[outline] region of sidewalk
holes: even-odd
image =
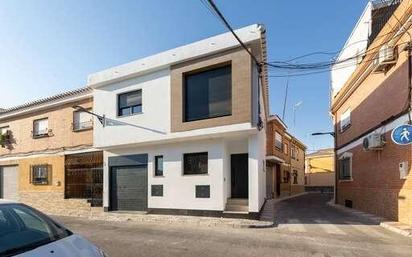
[[[255,228],[268,227],[272,226],[273,222],[257,220],[230,218],[208,217],[169,215],[162,215],[148,214],[140,212],[99,212],[101,213],[96,213],[87,217],[81,217],[84,219],[105,221],[122,222],[145,223],[168,224],[194,226],[234,228]],[[66,215],[52,215],[57,217],[61,216],[65,217]],[[69,217],[74,217],[72,216],[66,216]]]
[[[384,219],[384,218],[371,214],[367,213],[354,209],[348,208],[344,206],[335,204],[332,199],[332,201],[328,202],[327,204],[333,207],[352,214],[357,216],[362,217],[377,223],[378,224],[382,227],[391,231],[402,235],[407,237],[411,237],[412,239],[412,226],[398,222],[390,221]]]

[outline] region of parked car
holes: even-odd
[[[69,257],[107,257],[103,251],[79,235],[73,233],[60,224],[44,214],[26,205],[12,201],[0,200],[0,256],[5,257],[13,256],[22,257],[44,257],[48,256]]]

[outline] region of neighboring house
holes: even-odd
[[[305,187],[306,191],[312,191],[333,192],[335,181],[335,176],[334,149],[333,148],[329,149],[322,149],[312,153],[306,155],[305,166]]]
[[[1,136],[0,161],[0,197],[17,200],[53,214],[59,214],[86,211],[93,205],[102,205],[102,183],[98,178],[102,179],[102,152],[94,150],[92,139],[93,120],[89,114],[73,109],[76,105],[88,109],[92,109],[92,90],[88,88],[83,88],[3,110],[0,114],[0,132]]]
[[[94,147],[104,150],[104,211],[146,211],[150,213],[163,213],[220,216],[234,212],[254,217],[260,212],[265,200],[265,164],[266,136],[264,126],[268,109],[267,73],[264,66],[260,79],[257,66],[247,52],[240,46],[231,33],[226,33],[90,75],[87,84],[94,89],[94,112],[105,117],[104,126],[96,125],[94,131]],[[265,31],[261,25],[253,25],[236,30],[237,34],[260,61],[266,61]]]
[[[342,75],[337,63],[332,70],[332,95],[331,112],[334,118],[335,146],[337,154],[336,201],[340,204],[384,217],[391,220],[412,224],[412,175],[410,171],[412,160],[412,150],[411,145],[398,145],[391,140],[391,133],[396,127],[402,124],[410,124],[411,110],[411,70],[410,43],[412,31],[411,26],[412,0],[386,1],[382,4],[375,1],[369,4],[365,10],[364,15],[368,15],[370,24],[369,30],[364,30],[363,18],[358,22],[346,44],[344,49],[353,42],[359,40],[353,36],[360,34],[368,43],[365,47],[364,54],[355,65],[350,73],[346,74],[341,83],[336,84],[336,78]],[[350,55],[356,55],[353,51]]]
[[[267,198],[276,198],[293,195],[304,191],[304,165],[306,146],[297,139],[287,132],[287,125],[276,115],[271,115],[268,120],[266,134],[267,132],[267,141],[266,150],[267,154],[266,158],[267,162],[266,185]]]

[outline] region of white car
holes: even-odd
[[[0,200],[0,256],[3,257],[15,256],[20,257],[45,257],[49,256],[62,257],[106,257],[105,253],[100,249],[79,235],[74,234],[70,231],[44,214],[26,205],[12,201]]]

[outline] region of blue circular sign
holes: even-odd
[[[394,142],[399,145],[405,145],[412,144],[412,125],[407,124],[405,125],[401,125],[393,129],[391,136],[391,137],[393,141]]]

